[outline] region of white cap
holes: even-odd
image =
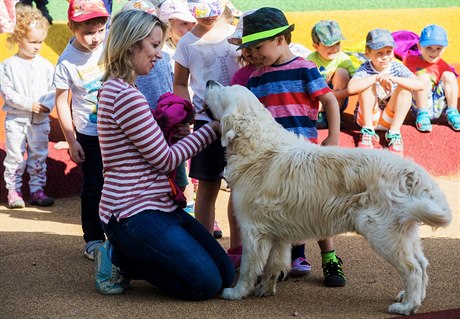
[[[227,40],[230,44],[237,45],[239,45],[238,46],[242,44],[243,22],[243,17],[252,13],[256,11],[256,9],[252,9],[245,12],[241,15],[237,24],[235,30],[233,34],[227,38]]]
[[[156,9],[154,5],[151,2],[143,0],[128,0],[122,7],[121,11],[136,10],[144,11],[151,14],[156,15],[157,15]]]
[[[181,20],[186,22],[195,23],[197,22],[195,18],[191,13],[188,6],[186,2],[179,0],[165,0],[161,5],[159,12],[159,17],[162,21],[166,22],[170,19],[176,19]]]

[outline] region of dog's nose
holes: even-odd
[[[217,84],[214,80],[208,80],[206,83],[206,87],[211,87]]]

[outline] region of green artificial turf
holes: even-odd
[[[321,1],[315,0],[284,0],[280,1],[268,0],[232,0],[233,4],[242,11],[267,6],[276,7],[284,11],[319,11],[342,10],[382,9],[414,8],[460,7],[460,0],[388,0],[384,1],[366,0],[325,0]],[[49,0],[48,8],[52,17],[56,21],[67,21],[67,14],[68,2],[65,0]],[[126,1],[113,0],[113,13],[118,12]]]

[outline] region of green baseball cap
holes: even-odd
[[[332,20],[322,20],[313,26],[311,33],[312,40],[316,44],[320,43],[326,46],[331,46],[345,39],[337,22]]]

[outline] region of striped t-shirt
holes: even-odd
[[[104,182],[99,210],[101,220],[107,224],[112,215],[118,220],[129,217],[148,209],[171,212],[178,207],[170,197],[171,188],[168,179],[167,174],[180,165],[184,161],[197,153],[217,139],[217,135],[208,124],[171,146],[168,145],[160,128],[155,121],[144,96],[133,86],[119,79],[111,79],[104,83],[100,96],[98,110],[98,133],[104,168]]]
[[[283,64],[264,67],[258,69],[252,73],[248,83],[248,87],[265,106],[271,113],[277,122],[281,124],[287,130],[309,139],[313,142],[317,143],[318,133],[316,127],[316,123],[318,116],[319,101],[317,97],[332,91],[331,90],[319,72],[315,64],[297,56],[296,58]]]

